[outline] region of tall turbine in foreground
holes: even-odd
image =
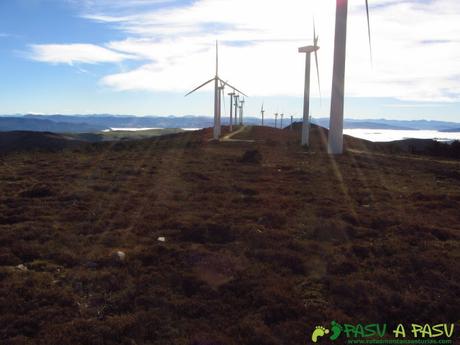
[[[244,93],[240,91],[223,80],[219,77],[218,72],[219,63],[218,62],[218,43],[216,40],[216,72],[215,77],[204,83],[185,95],[187,96],[193,93],[199,89],[212,82],[214,82],[214,122],[213,139],[218,140],[221,133],[221,117],[220,96],[220,92],[224,86],[228,86],[232,89],[244,95]],[[222,84],[219,87],[219,81]]]
[[[343,123],[344,101],[345,77],[346,47],[347,16],[348,8],[348,0],[336,0],[336,17],[335,32],[334,55],[334,60],[331,105],[330,122],[328,140],[328,152],[331,154],[343,154]],[[370,51],[372,58],[371,36],[368,0],[365,0],[367,19],[369,42]]]
[[[309,145],[310,117],[310,81],[311,59],[311,53],[315,54],[316,69],[317,71],[318,86],[320,90],[319,69],[317,51],[319,50],[318,41],[319,38],[316,34],[315,25],[313,29],[314,39],[314,45],[299,48],[299,53],[306,53],[305,78],[304,98],[303,117],[302,129],[301,144],[302,146]]]

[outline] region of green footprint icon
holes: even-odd
[[[317,339],[329,333],[329,330],[322,326],[316,326],[311,338],[314,343],[315,343],[319,340]]]
[[[331,324],[331,329],[332,333],[329,339],[334,341],[339,337],[343,330],[341,325],[334,321],[332,321]]]

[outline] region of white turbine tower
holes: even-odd
[[[240,109],[240,125],[243,125],[243,117],[245,100],[244,97],[242,101],[240,101],[241,106]]]
[[[346,46],[347,24],[348,0],[336,0],[336,16],[335,31],[334,54],[334,60],[331,103],[330,123],[328,141],[328,152],[331,154],[343,154],[343,123],[345,77]],[[365,0],[367,19],[369,41],[369,45],[372,59],[371,33],[370,26],[368,0]]]
[[[218,95],[219,93],[218,102],[218,108],[219,112],[218,121],[218,137],[222,136],[221,135],[221,117],[222,105],[222,101],[223,97],[225,97],[224,91],[225,87],[225,83],[221,81],[220,84],[220,86],[218,86]]]
[[[290,129],[292,132],[293,126],[293,117],[291,114],[290,119]]]
[[[284,113],[280,114],[280,128],[283,129],[283,121]]]
[[[275,128],[277,128],[277,125],[278,113],[273,114],[275,115]]]
[[[309,145],[310,119],[310,81],[311,59],[311,53],[315,54],[316,69],[317,71],[318,86],[320,90],[319,69],[317,51],[319,50],[319,46],[317,45],[319,37],[316,35],[315,24],[313,27],[314,41],[314,45],[303,47],[298,49],[299,53],[306,53],[305,78],[304,98],[302,130],[301,143],[302,146]]]
[[[239,112],[239,124],[241,127],[242,123],[242,116],[243,106],[240,100],[240,105],[238,106]]]
[[[232,92],[228,94],[230,97],[230,106],[229,104],[230,109],[230,113],[229,120],[230,120],[229,125],[230,128],[229,129],[231,133],[233,130],[233,97],[236,95],[235,92]]]
[[[261,111],[261,115],[262,121],[261,125],[264,126],[264,115],[265,111],[264,108],[264,104],[262,104]]]
[[[238,118],[239,102],[239,98],[240,96],[238,94],[234,96],[234,111],[235,109],[234,118],[234,122],[236,126],[238,123]]]
[[[218,74],[218,69],[219,65],[218,60],[218,43],[216,40],[216,72],[215,77],[204,83],[185,95],[187,96],[193,93],[199,89],[212,82],[214,82],[214,123],[213,138],[218,141],[221,131],[221,117],[220,96],[220,92],[226,84],[227,85],[234,90],[244,95],[244,93],[240,91],[226,82],[221,79]],[[219,87],[219,81],[222,84]]]

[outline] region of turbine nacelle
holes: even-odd
[[[310,46],[312,45],[308,46],[307,46],[299,48],[298,51],[300,53],[312,53],[318,51],[320,47],[316,45],[314,46]]]

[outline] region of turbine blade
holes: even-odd
[[[315,57],[316,68],[317,74],[317,78],[319,91],[320,99],[320,105],[322,105],[322,101],[321,88],[320,81],[319,66],[318,55],[317,50],[314,51]],[[313,23],[314,41],[314,46],[317,47],[319,36],[316,35],[316,31],[315,20],[313,16]]]
[[[315,58],[317,74],[317,78],[319,91],[320,99],[320,105],[322,105],[321,85],[320,82],[319,64],[317,52],[317,49],[315,52]]]
[[[218,42],[216,39],[216,76],[218,76],[218,68],[219,64],[218,53]]]
[[[370,53],[371,63],[372,61],[372,48],[371,31],[370,22],[369,7],[368,0],[365,0],[366,8],[367,21],[368,31],[369,45]]]
[[[184,97],[185,97],[191,94],[199,89],[203,87],[209,83],[215,80],[215,78],[213,78],[208,81],[199,86],[190,92],[185,95]]]
[[[245,96],[248,96],[233,86],[228,83],[229,82],[224,82],[223,80],[219,78],[220,81],[224,83],[224,84],[228,86],[239,93]]]
[[[313,25],[314,41],[314,46],[318,45],[317,44],[317,38],[316,33],[315,20],[313,16]]]

